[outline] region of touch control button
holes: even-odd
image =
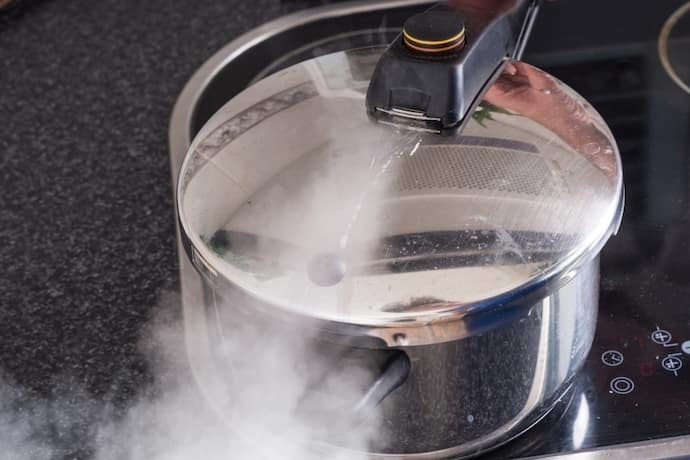
[[[656,343],[662,345],[666,344],[670,342],[672,338],[671,334],[667,331],[662,329],[656,329],[651,335],[652,340]]]
[[[630,378],[619,376],[611,380],[610,384],[610,388],[611,392],[622,395],[628,394],[632,392],[635,387],[634,382]]]
[[[681,348],[684,353],[690,355],[690,340],[686,340],[681,344]]]
[[[681,359],[676,356],[666,356],[662,361],[662,367],[667,371],[675,373],[680,370],[683,364]]]
[[[616,350],[608,350],[601,354],[601,360],[605,366],[615,367],[622,364],[624,360],[622,353]]]

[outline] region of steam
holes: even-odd
[[[264,321],[241,299],[217,300],[216,313],[204,326],[212,336],[209,356],[192,356],[192,360],[207,359],[213,362],[192,362],[192,366],[204,366],[214,369],[214,378],[191,371],[182,318],[172,313],[180,310],[176,293],[163,295],[158,309],[164,313],[143,328],[141,346],[155,377],[152,387],[144,389],[127,408],[116,408],[107,397],[95,397],[67,377],[54,393],[43,399],[27,398],[13,382],[0,382],[0,459],[20,460],[78,458],[101,460],[183,460],[201,458],[208,460],[309,460],[313,459],[360,460],[375,439],[379,442],[379,412],[364,398],[388,360],[388,351],[361,350],[316,339],[305,327],[290,327],[271,320]],[[220,213],[209,213],[213,219],[196,230],[206,244],[245,277],[244,282],[299,305],[326,308],[324,300],[332,300],[332,310],[349,304],[347,286],[342,287],[348,262],[366,260],[366,242],[382,235],[381,206],[391,173],[401,158],[413,155],[419,145],[418,133],[383,132],[341,136],[339,146],[331,139],[312,155],[317,167],[285,170],[289,173],[260,196],[243,197],[248,206],[235,212],[230,222],[218,222]],[[233,189],[218,194],[216,190],[237,185],[230,174],[212,174],[224,168],[219,154],[210,168],[203,168],[188,186],[199,193],[189,203],[198,205],[196,216],[203,216],[210,197],[216,197],[225,207]],[[287,278],[285,266],[255,256],[270,255],[273,259],[282,250],[287,267],[298,267]],[[247,170],[262,170],[251,167],[258,157],[248,148]],[[233,254],[230,250],[242,246],[237,239],[255,252]],[[315,274],[308,283],[304,273],[310,262]],[[275,243],[293,235],[297,241]],[[190,306],[204,312],[208,305]],[[236,245],[228,245],[230,230]],[[294,195],[285,191],[294,184]],[[254,190],[243,183],[241,189]]]
[[[83,441],[94,437],[98,427],[103,421],[114,418],[113,406],[106,400],[97,400],[84,391],[79,384],[63,376],[54,380],[53,387],[53,395],[41,398],[31,395],[20,387],[5,379],[0,380],[0,458],[11,460],[37,460],[71,458],[89,458],[93,452],[92,446],[85,444]]]
[[[352,405],[371,378],[369,372],[351,363],[327,363],[305,338],[270,328],[257,335],[256,325],[232,324],[215,352],[227,371],[221,377],[228,382],[225,400],[208,400],[200,391],[207,382],[195,380],[190,370],[181,318],[167,317],[154,320],[142,330],[141,348],[149,360],[155,376],[153,387],[144,390],[126,410],[115,410],[107,398],[97,398],[80,389],[78,383],[65,378],[56,384],[54,396],[37,400],[28,397],[21,388],[6,380],[0,381],[0,459],[16,460],[90,458],[96,460],[184,460],[195,458],[214,460],[255,460],[263,458],[293,460],[326,458],[316,447],[329,437],[349,448],[326,456],[339,460],[361,459],[353,450],[365,450],[370,439],[375,434],[368,423],[347,424],[343,422],[343,404]],[[178,310],[180,305],[167,305],[163,310]],[[376,414],[369,413],[366,420],[374,420]]]

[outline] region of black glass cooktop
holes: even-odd
[[[547,418],[522,437],[496,452],[493,457],[547,454],[690,434],[690,211],[688,174],[690,170],[690,95],[670,78],[660,56],[658,38],[665,21],[683,2],[614,2],[596,5],[592,2],[552,2],[544,4],[530,47],[523,58],[560,78],[588,99],[607,121],[617,139],[623,161],[627,203],[620,231],[602,251],[600,307],[596,337],[588,360],[569,394]],[[672,29],[666,50],[671,67],[686,83],[690,77],[690,12]],[[561,20],[570,14],[581,21],[581,8],[592,7],[597,13],[587,26]]]

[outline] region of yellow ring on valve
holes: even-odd
[[[411,43],[404,37],[404,42],[406,46],[420,52],[429,53],[437,53],[451,50],[462,46],[465,42],[461,41],[452,44],[446,47],[438,48],[425,48],[416,46],[412,43]]]
[[[458,34],[453,37],[447,39],[436,41],[420,40],[410,35],[407,31],[403,30],[403,34],[406,39],[416,44],[436,46],[434,45],[442,45],[450,43],[459,40],[463,38],[465,33],[465,27],[463,26],[462,30]]]

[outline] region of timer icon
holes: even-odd
[[[622,353],[616,350],[609,350],[604,352],[601,356],[601,360],[603,364],[610,367],[614,367],[618,366],[622,364],[624,360]]]

